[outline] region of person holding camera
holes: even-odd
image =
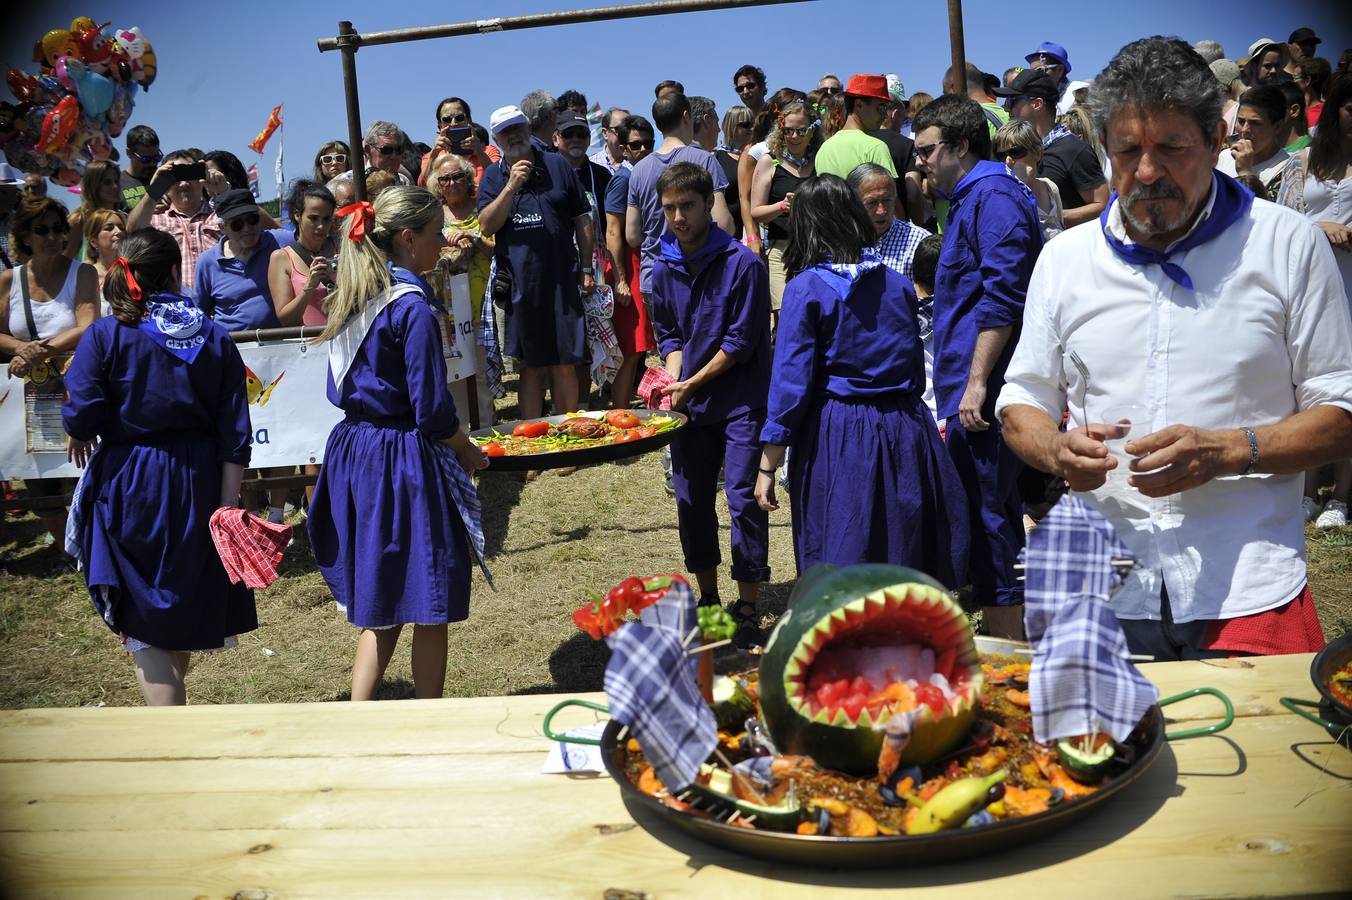
[[[519,108],[508,105],[493,112],[489,125],[505,157],[484,171],[478,198],[481,233],[496,240],[497,281],[511,280],[503,291],[494,283],[495,303],[501,295],[506,313],[505,351],[520,362],[519,410],[522,418],[537,418],[543,414],[545,371],[550,373],[555,411],[562,414],[577,408],[578,388],[575,366],[587,360],[582,295],[591,293],[597,284],[591,261],[595,236],[588,200],[571,166],[560,154],[544,152],[532,144],[529,121]]]
[[[448,153],[467,159],[473,168],[474,186],[478,185],[484,169],[497,160],[474,138],[472,113],[468,102],[458,97],[448,97],[437,105],[436,122],[438,137],[429,152],[422,157],[417,183],[437,193],[437,189],[432,180],[432,173],[441,158]]]
[[[277,319],[284,326],[323,326],[327,320],[325,301],[334,283],[337,251],[333,228],[336,204],[333,194],[324,186],[308,179],[298,179],[292,186],[286,203],[296,235],[295,244],[272,251],[269,259],[268,282]]]
[[[178,150],[170,153],[152,177],[146,193],[128,216],[127,233],[151,226],[172,236],[180,247],[183,288],[188,295],[193,293],[196,264],[200,256],[220,242],[222,235],[222,226],[209,200],[229,189],[228,179],[219,170],[209,171],[199,151]],[[162,199],[169,200],[164,212],[156,213],[155,209]]]

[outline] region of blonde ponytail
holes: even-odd
[[[338,334],[350,318],[391,288],[389,265],[395,236],[404,228],[421,229],[442,212],[440,200],[426,189],[400,185],[382,191],[372,208],[369,219],[363,218],[367,213],[355,203],[343,209],[352,211],[344,216],[335,289],[326,298],[327,324],[315,341],[327,340]],[[352,235],[358,229],[358,238]]]

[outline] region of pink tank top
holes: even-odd
[[[329,289],[326,285],[320,284],[303,310],[302,324],[308,326],[322,326],[326,324],[327,318],[323,305]],[[288,247],[287,254],[291,267],[290,278],[294,295],[298,296],[303,292],[309,276],[308,269],[300,269],[297,265],[297,255]]]

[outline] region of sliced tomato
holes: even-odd
[[[635,430],[641,438],[649,438],[655,436],[657,433],[657,428],[650,426],[643,426],[636,429]]]
[[[512,435],[515,437],[533,438],[542,436],[547,433],[550,427],[549,423],[544,421],[537,421],[533,422],[524,422],[517,425],[513,430]]]
[[[483,448],[485,455],[489,457],[502,457],[506,455],[506,449],[499,443],[494,442],[486,445]]]
[[[607,423],[613,427],[621,429],[628,429],[635,428],[641,425],[641,419],[630,410],[618,409],[608,411],[605,416]]]
[[[619,432],[611,443],[619,444],[638,440],[642,437],[638,433],[638,429],[627,429]]]

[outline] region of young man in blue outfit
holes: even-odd
[[[674,409],[685,412],[691,419],[671,444],[673,483],[677,500],[679,531],[687,570],[695,574],[703,604],[718,604],[717,567],[721,561],[715,500],[720,467],[731,516],[732,576],[738,584],[739,601],[732,612],[738,626],[734,640],[743,649],[761,642],[755,607],[760,584],[768,580],[768,514],[757,505],[754,492],[770,377],[771,358],[768,272],[759,258],[712,222],[715,194],[712,176],[697,163],[675,162],[656,181],[667,228],[652,267],[652,317],[659,349],[668,372],[678,380],[666,388]]]
[[[971,522],[970,572],[976,600],[987,607],[1022,604],[1023,593],[1012,568],[1025,541],[1017,482],[1021,461],[1005,444],[993,409],[1021,326],[1024,300],[1031,273],[1042,245],[1035,197],[1003,164],[990,161],[990,137],[981,105],[967,96],[945,94],[926,107],[915,119],[917,164],[950,203],[936,279],[934,309],[934,380],[938,419],[945,424],[947,445],[967,492]]]

